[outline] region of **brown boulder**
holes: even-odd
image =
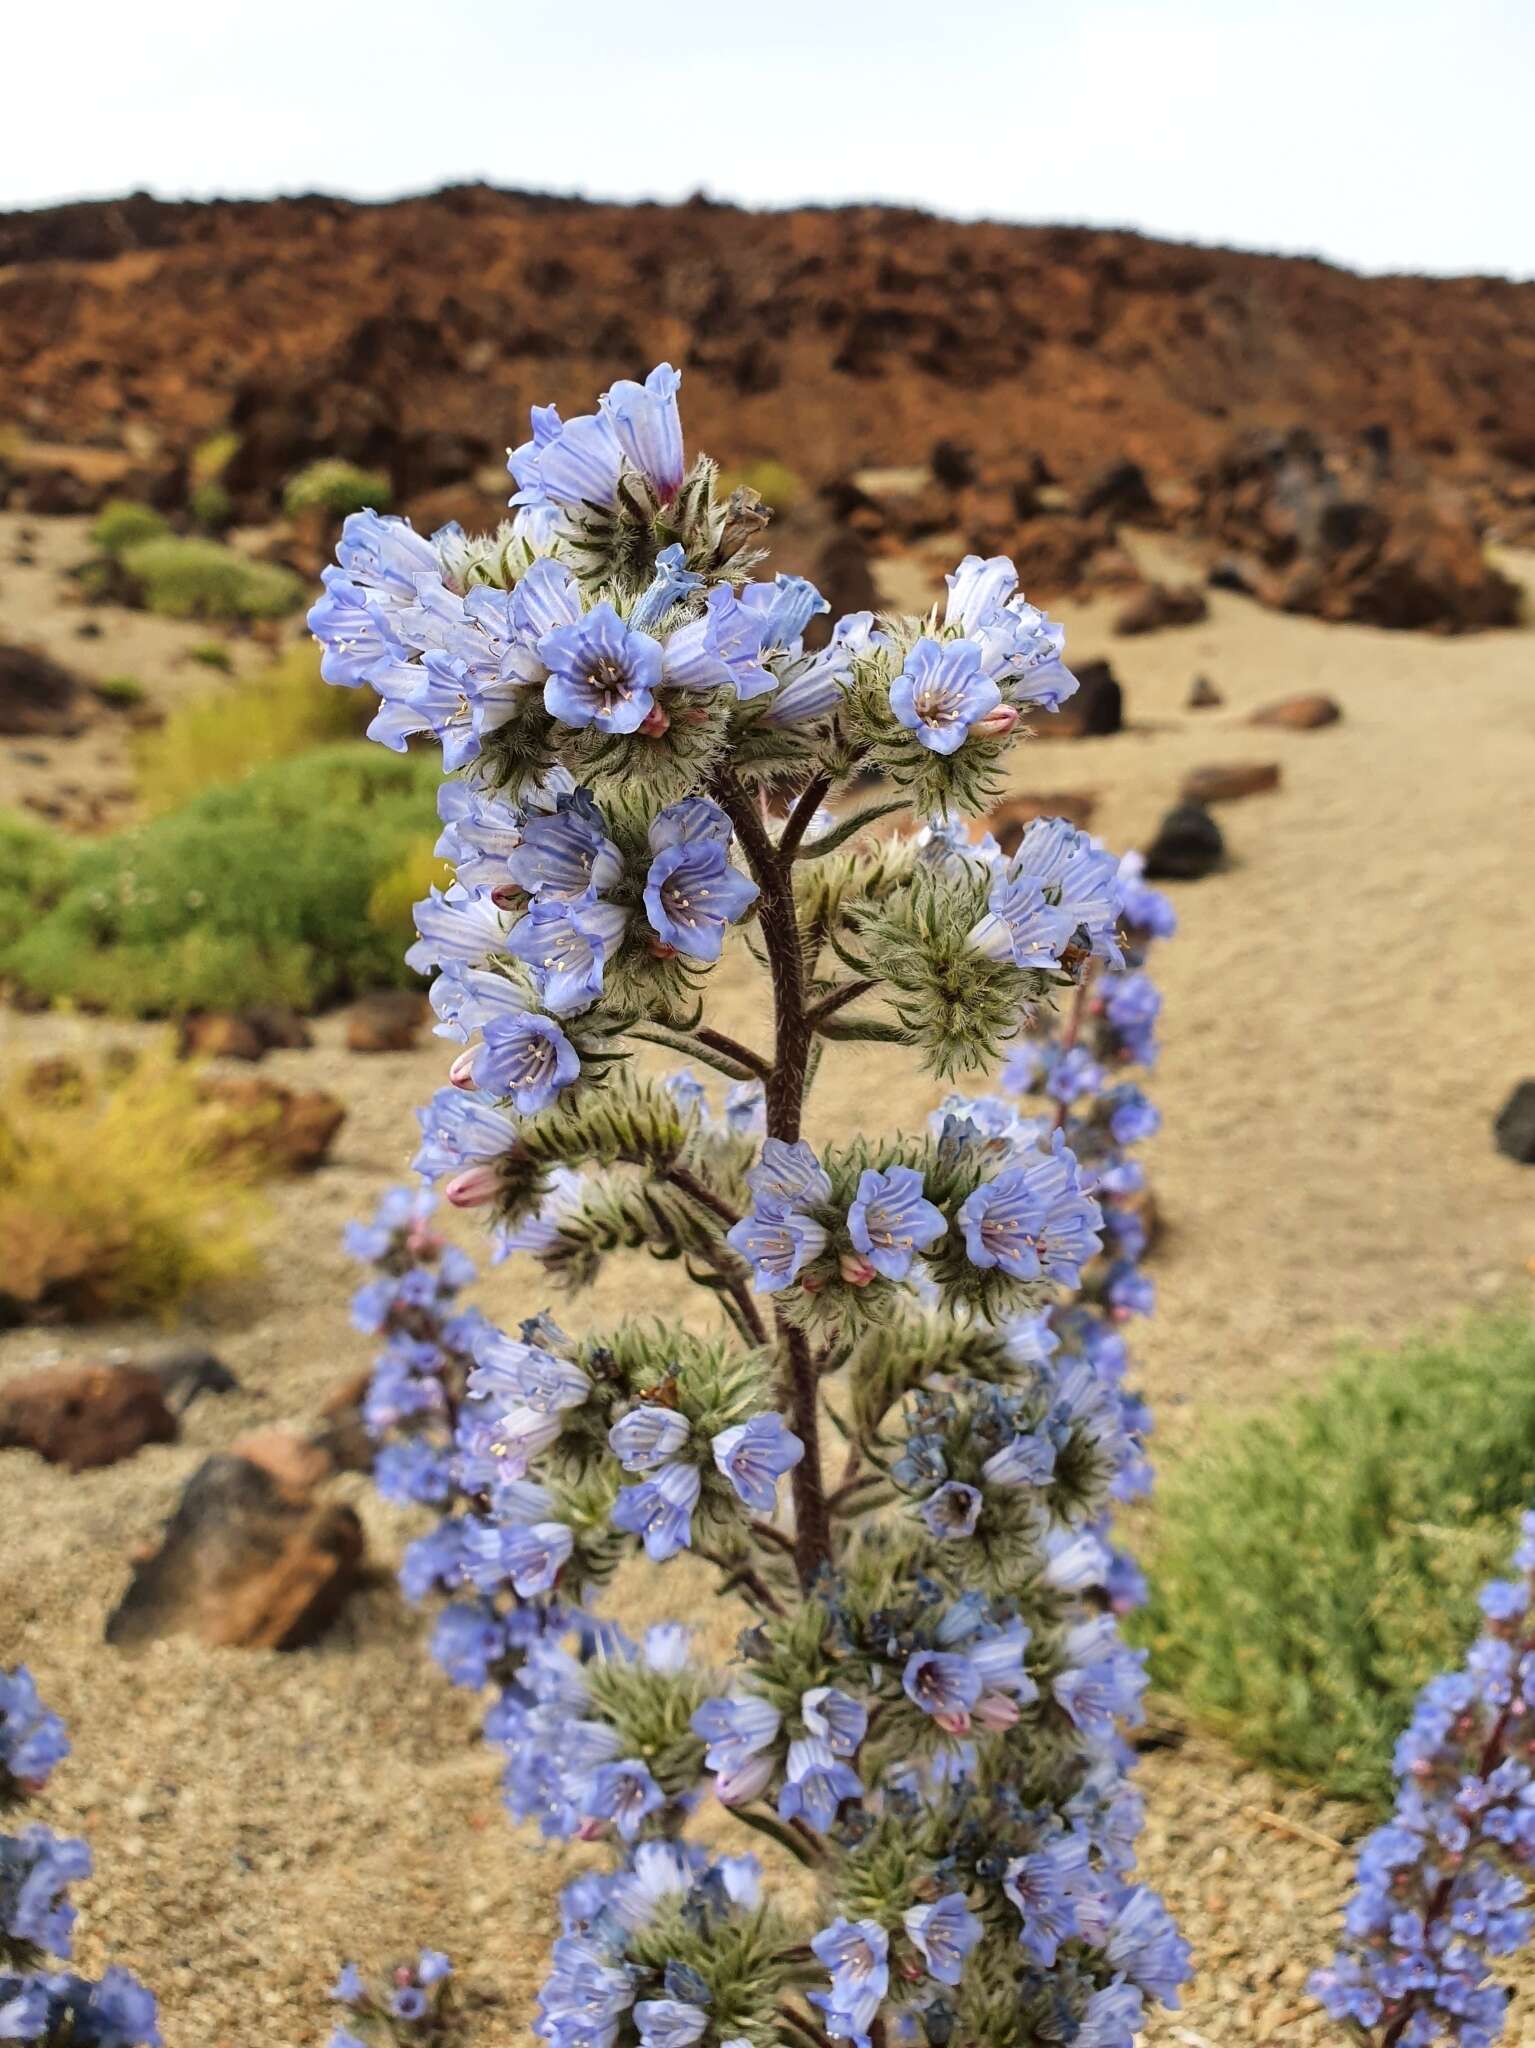
[[[1141,466],[1129,458],[1119,458],[1097,472],[1078,495],[1073,508],[1078,517],[1089,519],[1104,515],[1116,522],[1145,525],[1160,524],[1160,509]]]
[[[1255,725],[1299,730],[1316,729],[1339,721],[1342,717],[1342,710],[1335,700],[1323,693],[1292,696],[1263,707],[1252,714],[1249,722]]]
[[[170,1636],[190,1634],[208,1646],[292,1649],[314,1640],[334,1619],[360,1579],[365,1549],[362,1525],[349,1506],[316,1502],[306,1486],[295,1491],[266,1465],[244,1456],[222,1455],[207,1459],[190,1478],[156,1548],[134,1562],[130,1584],[106,1623],[106,1642],[130,1650]]]
[[[50,1463],[64,1465],[72,1472],[107,1466],[133,1455],[146,1444],[175,1442],[179,1434],[178,1420],[167,1406],[162,1381],[156,1373],[133,1365],[88,1365],[45,1369],[13,1380],[0,1390],[0,1448],[29,1448]]]
[[[1367,439],[1358,446],[1325,441],[1303,427],[1237,439],[1201,480],[1199,501],[1190,518],[1196,530],[1241,564],[1240,583],[1266,604],[1289,611],[1392,628],[1462,631],[1517,623],[1519,589],[1486,561],[1474,513],[1464,496],[1431,483],[1420,470],[1394,465],[1389,444]]]
[[[424,995],[411,990],[381,990],[365,996],[348,1011],[346,1027],[346,1045],[348,1050],[359,1053],[389,1053],[410,1051],[415,1048],[421,1028],[430,1015],[430,1006]]]
[[[285,1497],[298,1504],[306,1503],[315,1489],[333,1472],[333,1462],[324,1445],[277,1426],[245,1432],[229,1445],[228,1455],[256,1464],[271,1477]]]
[[[192,1012],[181,1018],[178,1035],[178,1051],[181,1057],[231,1058],[254,1062],[263,1058],[269,1047],[264,1035],[252,1019],[242,1014],[218,1012]]]
[[[1180,792],[1181,802],[1201,805],[1234,800],[1276,789],[1280,785],[1281,771],[1279,764],[1250,762],[1210,765],[1193,770],[1184,778]]]
[[[362,1407],[373,1377],[372,1366],[362,1369],[337,1385],[321,1406],[322,1426],[315,1440],[337,1471],[370,1472],[375,1460],[376,1448],[363,1423]]]
[[[1194,677],[1186,702],[1187,709],[1215,708],[1224,704],[1224,697],[1216,685],[1205,675]]]
[[[293,1090],[260,1077],[205,1076],[198,1091],[212,1112],[212,1147],[218,1157],[240,1159],[267,1173],[297,1173],[311,1171],[324,1163],[346,1115],[345,1105],[323,1090]]]
[[[9,737],[63,737],[80,732],[88,722],[92,700],[75,675],[39,650],[0,645],[0,734]]]
[[[1011,856],[1017,849],[1029,824],[1040,818],[1063,817],[1080,829],[1088,829],[1096,807],[1097,797],[1087,792],[1058,792],[1049,794],[1010,796],[995,806],[982,822],[982,828],[996,839],[1004,855]]]
[[[1114,621],[1114,631],[1123,636],[1141,635],[1170,627],[1184,626],[1200,622],[1208,616],[1208,603],[1202,591],[1193,585],[1171,586],[1153,582],[1147,585],[1120,610]]]

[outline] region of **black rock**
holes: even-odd
[[[1535,1079],[1524,1079],[1516,1086],[1500,1112],[1494,1124],[1494,1137],[1498,1149],[1517,1163],[1535,1166]]]
[[[1119,732],[1123,726],[1123,694],[1122,687],[1107,661],[1095,660],[1077,665],[1074,670],[1079,685],[1078,692],[1069,702],[1068,713],[1077,723],[1083,736],[1106,736]]]
[[[930,467],[937,482],[948,489],[961,489],[975,482],[977,473],[974,455],[969,448],[947,439],[941,439],[934,446],[930,455]]]
[[[1224,841],[1217,822],[1201,804],[1181,802],[1166,814],[1146,858],[1145,874],[1152,880],[1198,880],[1219,868],[1224,860]]]
[[[1206,580],[1209,587],[1246,595],[1252,593],[1253,586],[1251,578],[1244,566],[1232,558],[1228,557],[1218,561],[1209,569]]]

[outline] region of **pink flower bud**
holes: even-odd
[[[647,939],[647,949],[654,958],[661,959],[675,957],[677,949],[657,936],[653,935]]]
[[[659,737],[667,731],[671,721],[668,713],[658,704],[653,704],[638,728],[638,732],[648,737]]]
[[[865,1258],[856,1252],[850,1251],[842,1254],[839,1260],[839,1270],[844,1281],[851,1286],[861,1288],[870,1284],[876,1278],[876,1268]]]
[[[987,1692],[980,1697],[973,1710],[973,1719],[987,1730],[1001,1731],[1016,1725],[1020,1718],[1020,1710],[1016,1701],[1007,1695],[996,1692]]]
[[[749,1757],[735,1772],[721,1772],[716,1776],[714,1789],[718,1799],[726,1806],[738,1806],[757,1798],[766,1790],[774,1775],[775,1761],[769,1752],[759,1752]]]
[[[460,1052],[454,1059],[449,1069],[448,1076],[450,1086],[464,1090],[472,1090],[476,1085],[473,1073],[473,1066],[477,1048],[469,1047]]]
[[[576,1831],[576,1839],[589,1842],[601,1840],[607,1835],[609,1827],[608,1821],[598,1818],[587,1818],[580,1823]]]
[[[971,1726],[971,1715],[968,1710],[960,1709],[951,1712],[934,1714],[933,1718],[937,1726],[952,1735],[961,1735],[967,1733]]]
[[[490,891],[492,901],[498,908],[511,912],[521,911],[529,900],[525,891],[515,883],[508,882],[496,886]]]
[[[971,724],[969,730],[971,735],[986,738],[1000,738],[1011,732],[1018,722],[1019,713],[1016,707],[1002,703]]]
[[[501,1171],[495,1162],[485,1162],[469,1168],[451,1178],[443,1185],[442,1192],[446,1200],[455,1207],[469,1208],[482,1205],[495,1199],[501,1185]]]

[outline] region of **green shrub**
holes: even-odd
[[[397,757],[372,747],[335,745],[259,768],[233,787],[208,789],[185,806],[132,831],[77,846],[62,872],[37,881],[38,900],[0,949],[0,972],[37,997],[71,1000],[120,1014],[163,1015],[276,1000],[307,1011],[371,987],[412,984],[398,956],[411,934],[407,907],[386,928],[369,915],[376,888],[412,854],[431,825],[440,770],[429,755]]]
[[[254,768],[303,753],[328,742],[359,737],[377,703],[370,691],[324,686],[319,677],[319,652],[312,643],[295,648],[263,671],[232,687],[216,688],[173,709],[158,728],[141,736],[136,747],[140,802],[154,816],[183,806],[208,788],[236,784]]]
[[[146,696],[145,688],[137,678],[125,675],[118,675],[101,679],[92,686],[95,695],[102,701],[114,706],[127,708],[142,703]]]
[[[233,523],[235,510],[234,501],[226,486],[216,478],[194,486],[188,497],[188,509],[193,522],[201,531],[212,534],[221,534]]]
[[[289,477],[283,492],[284,510],[291,518],[315,509],[337,520],[362,509],[385,510],[393,493],[388,475],[366,470],[339,458],[321,458]]]
[[[131,547],[169,535],[171,531],[168,521],[151,507],[130,500],[114,499],[104,505],[90,530],[90,540],[100,554],[115,558]]]
[[[1397,1352],[1353,1355],[1321,1391],[1227,1433],[1170,1471],[1156,1503],[1147,1563],[1154,1593],[1136,1631],[1150,1648],[1153,1678],[1258,1761],[1325,1785],[1341,1796],[1388,1802],[1391,1752],[1423,1682],[1460,1661],[1479,1624],[1475,1593],[1506,1565],[1518,1512],[1535,1499],[1535,1323],[1518,1315],[1472,1319],[1452,1335],[1419,1339]]]
[[[254,561],[210,538],[166,536],[139,541],[123,550],[119,558],[122,571],[148,610],[171,618],[245,620],[280,618],[297,608],[307,591],[300,576],[284,566]]]
[[[211,641],[197,644],[187,650],[187,658],[201,665],[218,671],[227,675],[233,673],[234,664],[229,647],[223,641]]]
[[[48,898],[49,889],[56,887],[69,862],[68,845],[54,832],[17,813],[0,811],[0,950],[21,936],[29,919]]]

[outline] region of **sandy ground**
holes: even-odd
[[[1529,1294],[1535,1182],[1493,1152],[1488,1123],[1514,1080],[1535,1070],[1535,951],[1523,879],[1535,869],[1535,638],[1520,632],[1453,641],[1316,625],[1215,594],[1207,624],[1112,645],[1099,607],[1066,612],[1077,656],[1109,651],[1126,685],[1133,729],[1115,738],[1018,752],[1019,790],[1095,790],[1100,831],[1115,846],[1145,842],[1188,768],[1217,760],[1278,760],[1282,789],[1222,810],[1232,858],[1227,872],[1176,892],[1183,929],[1156,964],[1167,998],[1166,1053],[1154,1087],[1166,1121],[1150,1162],[1170,1230],[1157,1258],[1160,1310],[1138,1341],[1166,1452],[1196,1443],[1202,1419],[1262,1404],[1325,1373],[1341,1336],[1388,1340],[1467,1303]],[[198,1460],[256,1422],[310,1419],[324,1393],[370,1353],[348,1326],[340,1229],[406,1166],[412,1108],[441,1078],[442,1048],[366,1060],[345,1054],[333,1019],[311,1052],[273,1055],[263,1072],[336,1090],[352,1107],[331,1167],[276,1194],[260,1284],[189,1314],[174,1334],[208,1341],[242,1378],[240,1394],[192,1408],[184,1441],[73,1481],[17,1453],[0,1464],[0,1661],[25,1656],[77,1738],[39,1817],[90,1833],[98,1855],[78,1946],[88,1967],[116,1954],[159,1987],[171,2048],[319,2043],[330,2024],[322,1991],[343,1954],[382,1960],[424,1941],[454,1953],[474,1991],[473,2048],[521,2037],[551,1928],[553,1892],[582,1852],[532,1843],[505,1824],[471,1702],[448,1688],[415,1645],[420,1627],[385,1581],[318,1650],[286,1657],[163,1646],[132,1662],[100,1646],[130,1550],[152,1533]],[[1217,1744],[1189,1735],[1145,1756],[1145,1865],[1198,1945],[1200,1972],[1183,2014],[1155,2022],[1147,2041],[1203,2048],[1332,2039],[1300,1994],[1306,1968],[1327,1952],[1357,1817],[1247,1769]],[[939,1093],[890,1053],[828,1058],[812,1118],[823,1133],[854,1129],[871,1103],[917,1118]],[[144,1348],[163,1333],[124,1326],[0,1337],[0,1377],[42,1362]],[[7,1058],[140,1035],[137,1027],[0,1014]],[[1279,695],[1321,688],[1339,699],[1344,723],[1312,734],[1252,729],[1244,715]],[[542,1278],[512,1261],[477,1297],[507,1319],[544,1305]],[[345,1480],[383,1565],[396,1558],[410,1524]],[[660,1287],[631,1268],[566,1316],[610,1316]],[[635,1596],[656,1611],[700,1611],[703,1585],[680,1568]],[[727,965],[720,983],[725,1028],[761,1029],[749,975]],[[0,532],[0,619],[17,638],[17,581]],[[1218,682],[1226,708],[1190,713],[1183,702],[1197,672]],[[72,773],[89,774],[90,740],[52,744]]]

